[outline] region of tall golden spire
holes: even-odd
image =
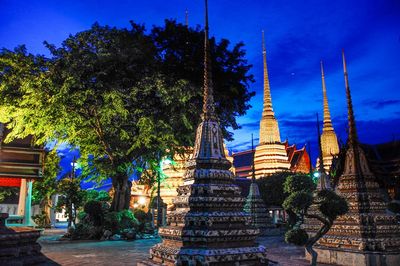
[[[327,96],[325,80],[323,64],[322,59],[320,63],[321,67],[322,86],[323,94],[323,131],[333,131],[333,128],[330,113]]]
[[[272,101],[271,97],[269,80],[268,75],[268,71],[266,55],[265,40],[264,31],[262,31],[262,37],[263,57],[263,67],[264,87],[264,95],[263,116],[274,116],[273,108],[272,105]]]
[[[205,0],[205,30],[204,51],[205,55],[204,56],[204,82],[203,86],[204,90],[203,107],[203,113],[202,118],[203,120],[212,119],[216,119],[214,111],[213,85],[212,80],[211,62],[210,55],[209,35],[208,12],[208,0]]]
[[[351,95],[348,78],[347,68],[344,50],[342,50],[343,68],[344,72],[344,76],[346,92],[348,111],[348,141],[350,146],[354,146],[357,142],[357,135],[355,123],[352,100]]]

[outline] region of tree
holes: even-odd
[[[52,201],[51,197],[56,194],[58,185],[57,176],[60,170],[59,164],[60,160],[55,149],[50,151],[46,151],[45,155],[43,175],[41,179],[34,182],[32,190],[32,200],[34,204],[40,204],[42,210],[45,215],[44,220],[44,225],[50,225],[50,210],[54,207]]]
[[[305,246],[306,250],[312,256],[311,265],[316,265],[317,261],[317,254],[313,248],[313,245],[324,235],[328,232],[337,217],[348,212],[348,206],[346,200],[333,191],[325,189],[323,190],[315,191],[315,185],[313,182],[311,177],[307,175],[295,175],[288,177],[284,185],[284,191],[290,195],[285,200],[283,204],[284,208],[293,212],[297,215],[298,219],[297,223],[289,230],[285,233],[285,240],[289,243]],[[305,230],[301,226],[305,221],[305,219],[315,219],[319,221],[321,225],[320,229],[313,235],[309,236]]]
[[[257,179],[257,182],[262,196],[264,201],[267,206],[282,206],[283,203],[288,194],[284,192],[284,183],[288,176],[293,174],[289,172],[282,172],[280,173],[275,173],[275,174]]]
[[[56,210],[61,212],[64,208],[68,218],[68,228],[71,228],[72,224],[75,226],[76,224],[77,213],[78,209],[82,207],[84,202],[85,195],[85,191],[81,190],[80,185],[81,181],[77,178],[64,178],[59,182],[58,187],[58,192],[62,195],[58,200]]]
[[[69,36],[60,47],[45,43],[51,54],[49,58],[29,54],[23,46],[17,48],[13,51],[3,49],[0,55],[0,122],[8,122],[8,127],[12,130],[5,141],[34,134],[36,144],[41,144],[51,141],[67,142],[74,147],[78,147],[81,153],[80,163],[83,169],[83,176],[99,181],[111,177],[114,193],[111,209],[117,211],[129,208],[130,186],[129,176],[137,166],[142,166],[148,160],[174,153],[183,147],[192,145],[194,138],[194,128],[197,124],[201,107],[201,84],[197,81],[201,78],[203,59],[199,57],[186,56],[179,61],[173,61],[167,56],[175,50],[179,55],[181,42],[185,42],[186,35],[181,32],[193,35],[193,54],[201,55],[203,47],[194,44],[201,41],[202,32],[198,29],[189,29],[179,24],[167,21],[164,28],[155,27],[150,35],[146,34],[144,27],[132,22],[131,29],[120,29],[94,24],[91,29]],[[244,52],[241,45],[235,46],[232,51],[228,49],[228,42],[225,40],[218,44],[212,41],[213,52],[216,56],[215,74],[222,76],[219,83],[220,87],[216,87],[217,106],[220,111],[221,121],[227,126],[237,127],[235,116],[244,114],[249,107],[247,103],[253,94],[247,92],[248,84],[253,78],[246,73],[250,67],[244,59]],[[173,67],[176,63],[193,66],[191,72],[186,72],[181,75],[170,75],[171,71],[179,71],[178,67]],[[176,29],[176,44],[174,37],[166,34]]]

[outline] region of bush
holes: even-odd
[[[315,190],[316,186],[312,179],[309,175],[300,174],[296,174],[296,175],[289,176],[286,180],[284,184],[284,191],[289,194],[296,192],[304,191],[305,192],[311,192]]]
[[[124,230],[133,228],[137,229],[139,225],[139,223],[132,212],[129,210],[124,210],[120,212],[110,212],[105,215],[104,222],[104,229],[109,230],[114,234],[120,233]]]
[[[305,245],[308,240],[308,236],[305,230],[300,228],[294,228],[296,229],[291,229],[285,233],[285,240],[287,243],[291,243],[300,246]]]
[[[290,209],[294,211],[295,213],[300,212],[303,210],[307,210],[312,203],[313,199],[312,194],[308,192],[301,191],[299,192],[295,192],[289,195],[286,199],[283,204],[283,208],[287,209],[286,210]]]
[[[84,207],[84,212],[88,214],[90,221],[96,226],[98,226],[102,224],[103,219],[104,215],[103,210],[103,206],[101,202],[100,201],[92,200],[86,203]]]
[[[46,212],[42,211],[41,214],[36,215],[32,216],[32,218],[39,228],[49,228],[51,226],[47,218]]]
[[[330,190],[322,190],[317,193],[316,197],[316,201],[319,202],[319,209],[321,213],[332,220],[335,220],[337,216],[343,215],[344,214],[348,212],[348,205],[345,199],[334,192]]]
[[[141,209],[134,209],[133,213],[138,222],[138,226],[137,230],[141,232],[143,231],[145,227],[145,223],[150,220],[152,219],[150,218],[148,213],[147,213]],[[151,213],[150,215],[151,216]]]
[[[84,239],[98,239],[102,236],[103,232],[102,227],[91,225],[93,224],[87,223],[78,223],[75,228],[70,230],[71,238],[71,239],[75,240]]]

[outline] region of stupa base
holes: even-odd
[[[313,249],[318,253],[317,262],[330,264],[352,266],[389,266],[400,265],[400,251],[396,252],[377,252],[359,251],[339,249],[331,248],[317,247]],[[306,258],[307,260],[311,260],[311,256],[305,250]]]
[[[47,258],[41,253],[41,246],[36,242],[40,235],[40,231],[31,228],[23,227],[9,227],[11,228],[2,227],[0,230],[0,265],[8,265],[12,266],[23,265],[34,265],[39,264],[45,262]]]
[[[141,262],[136,265],[141,266],[153,266],[158,265],[175,266],[204,265],[211,266],[216,265],[220,266],[243,265],[249,266],[258,265],[268,265],[266,250],[264,246],[247,247],[239,248],[213,249],[187,248],[175,248],[167,247],[162,244],[158,244],[150,250],[150,260]]]

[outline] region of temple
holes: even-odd
[[[36,265],[44,262],[46,259],[41,252],[41,246],[36,242],[40,235],[40,230],[31,228],[34,224],[31,219],[31,207],[32,185],[33,180],[41,178],[43,158],[43,149],[38,148],[33,145],[32,136],[29,136],[23,139],[17,139],[5,144],[5,140],[10,131],[4,125],[0,123],[0,186],[15,187],[20,187],[18,211],[18,214],[0,213],[0,234],[1,238],[0,245],[0,265]]]
[[[328,233],[321,238],[315,246],[318,256],[318,262],[345,265],[400,265],[400,226],[397,221],[395,216],[388,213],[386,209],[387,207],[378,184],[368,162],[364,151],[359,144],[356,129],[346,63],[344,53],[342,53],[343,64],[348,110],[348,121],[349,125],[347,147],[343,172],[339,178],[339,183],[336,191],[347,200],[349,207],[349,212],[346,214],[337,218]]]
[[[322,158],[324,167],[326,173],[329,173],[332,162],[333,157],[339,155],[339,147],[337,137],[334,130],[331,119],[327,95],[323,64],[321,60],[321,76],[322,80],[323,102],[323,131],[321,137]]]
[[[290,170],[290,165],[285,147],[285,145],[281,142],[278,122],[273,111],[267,65],[264,32],[262,35],[263,57],[264,92],[263,103],[263,108],[262,117],[260,123],[259,144],[256,148],[254,156],[255,172],[256,178],[270,175],[277,172],[288,171]]]
[[[23,139],[16,139],[8,143],[4,141],[9,133],[9,131],[4,124],[0,124],[0,187],[20,187],[18,210],[17,214],[10,214],[7,220],[8,224],[15,224],[27,226],[33,226],[34,224],[31,218],[31,208],[32,186],[33,180],[41,178],[44,150],[34,146],[31,135]]]
[[[297,148],[295,144],[289,145],[287,140],[283,143],[286,151],[287,157],[289,161],[290,167],[289,171],[293,173],[310,173],[311,161],[305,145],[300,149]],[[236,178],[252,178],[252,167],[254,156],[255,151],[251,149],[231,154],[233,158],[233,163],[235,171]]]
[[[178,189],[178,195],[175,200],[176,209],[167,216],[167,226],[159,228],[159,234],[162,238],[162,243],[153,246],[150,251],[151,261],[142,262],[138,265],[262,265],[267,263],[265,247],[258,245],[255,241],[259,233],[258,229],[250,225],[251,216],[243,211],[245,199],[241,196],[239,187],[233,184],[234,175],[230,170],[231,164],[226,158],[223,143],[222,131],[214,111],[213,86],[212,82],[208,30],[208,15],[207,0],[205,0],[205,30],[204,85],[203,108],[200,124],[197,129],[193,157],[188,161],[182,184]]]

